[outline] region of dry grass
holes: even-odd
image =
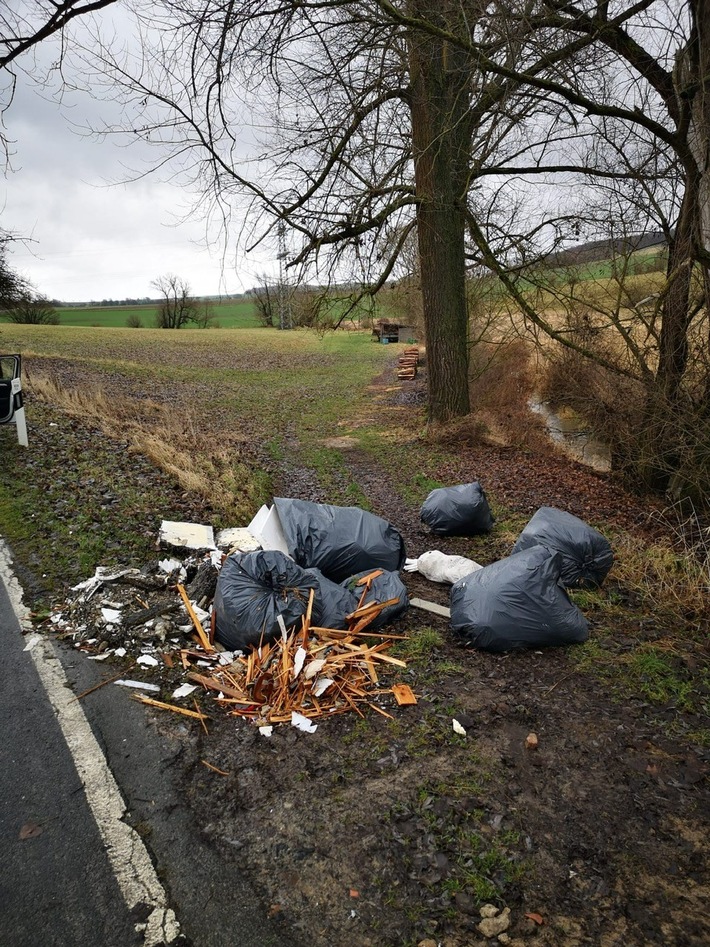
[[[694,511],[689,512],[679,503],[655,515],[659,525],[668,538],[649,543],[625,533],[615,541],[616,555],[614,575],[622,584],[639,595],[645,606],[661,617],[674,623],[673,632],[675,636],[682,627],[697,631],[705,627],[710,619],[710,529],[703,525]]]
[[[226,433],[217,448],[213,437],[201,433],[195,417],[183,408],[177,410],[150,400],[113,396],[109,399],[100,387],[91,385],[73,389],[66,389],[48,376],[34,372],[26,385],[34,397],[60,408],[70,415],[95,424],[109,437],[128,441],[130,450],[148,457],[155,465],[173,476],[184,489],[204,498],[214,510],[231,523],[247,520],[266,494],[264,478],[256,475],[245,458],[240,458],[245,448]]]

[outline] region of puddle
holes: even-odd
[[[554,410],[547,402],[531,399],[528,404],[531,410],[544,419],[550,438],[570,457],[597,470],[608,472],[611,468],[611,459],[609,447],[591,433],[582,420],[574,411],[563,406]]]

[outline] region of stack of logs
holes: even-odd
[[[412,380],[416,378],[417,371],[419,360],[419,350],[417,346],[413,346],[405,349],[398,359],[398,378],[402,380]]]

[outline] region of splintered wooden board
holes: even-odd
[[[417,699],[409,685],[403,684],[395,684],[392,688],[392,692],[398,705],[401,706],[417,705]]]

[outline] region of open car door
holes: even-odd
[[[0,355],[0,424],[16,423],[18,442],[23,446],[28,446],[26,425],[21,380],[21,355]]]

